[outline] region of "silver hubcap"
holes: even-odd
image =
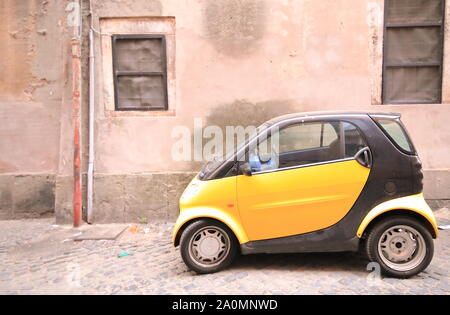
[[[197,262],[200,265],[207,267],[213,267],[221,263],[228,255],[230,248],[230,240],[228,234],[220,228],[215,226],[209,226],[198,231],[192,238],[189,245],[189,254],[193,260]]]
[[[408,271],[417,267],[424,259],[426,255],[426,244],[424,238],[418,231],[411,227],[403,225],[400,225],[391,227],[384,232],[381,237],[378,244],[378,252],[381,259],[387,266],[397,271]]]

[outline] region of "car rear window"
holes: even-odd
[[[409,153],[414,153],[414,149],[410,140],[406,132],[401,124],[398,120],[391,119],[375,118],[375,120],[382,129],[395,144],[401,149]]]

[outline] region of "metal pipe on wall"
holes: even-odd
[[[92,224],[93,220],[93,201],[94,161],[94,157],[95,152],[94,147],[94,131],[95,107],[94,109],[95,101],[95,64],[94,41],[94,31],[91,29],[89,33],[90,44],[89,63],[89,131],[89,159],[88,163],[87,186],[87,222]]]
[[[73,141],[73,224],[74,227],[79,227],[82,223],[82,178],[81,173],[82,169],[81,164],[81,151],[82,143],[81,129],[82,113],[81,109],[82,97],[82,64],[81,60],[82,26],[82,0],[79,0],[78,5],[78,9],[76,11],[78,23],[74,23],[74,37],[71,41],[72,63],[72,119],[74,136]]]
[[[74,135],[73,162],[73,223],[74,227],[78,227],[81,225],[82,215],[82,195],[81,172],[81,43],[79,39],[76,38],[71,41],[72,55],[72,78],[73,82],[72,93],[72,118]]]

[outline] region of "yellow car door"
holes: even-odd
[[[250,241],[276,238],[306,233],[330,227],[342,219],[349,211],[362,191],[370,172],[370,166],[357,161],[358,154],[371,154],[355,126],[348,123],[338,122],[312,122],[288,126],[276,132],[276,137],[272,136],[250,149],[247,160],[247,165],[252,168],[252,176],[241,175],[237,176],[237,194],[239,210],[242,222]],[[270,157],[262,153],[260,147],[262,143],[266,144],[271,140]]]

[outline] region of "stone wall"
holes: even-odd
[[[193,120],[200,117],[205,125],[257,125],[269,118],[291,112],[321,110],[344,110],[400,112],[421,157],[425,171],[425,196],[436,207],[448,204],[450,197],[450,147],[448,143],[450,108],[450,19],[447,19],[444,63],[443,104],[420,104],[396,106],[380,105],[383,28],[383,0],[302,0],[290,1],[268,0],[188,0],[81,0],[84,20],[83,43],[83,182],[86,184],[88,84],[88,27],[92,17],[96,43],[95,149],[94,222],[134,221],[143,217],[172,219],[176,216],[178,197],[202,163],[194,161],[173,161],[170,150],[175,141],[171,133],[176,126],[186,126],[194,131]],[[74,29],[67,24],[69,0],[1,0],[0,49],[3,57],[0,61],[0,158],[0,219],[45,215],[54,210],[58,223],[70,223],[72,207],[72,164],[73,148],[71,116],[71,75],[70,42]],[[110,62],[111,52],[107,46],[113,32],[158,33],[160,23],[171,22],[165,32],[170,36],[169,81],[169,112],[114,112]]]

